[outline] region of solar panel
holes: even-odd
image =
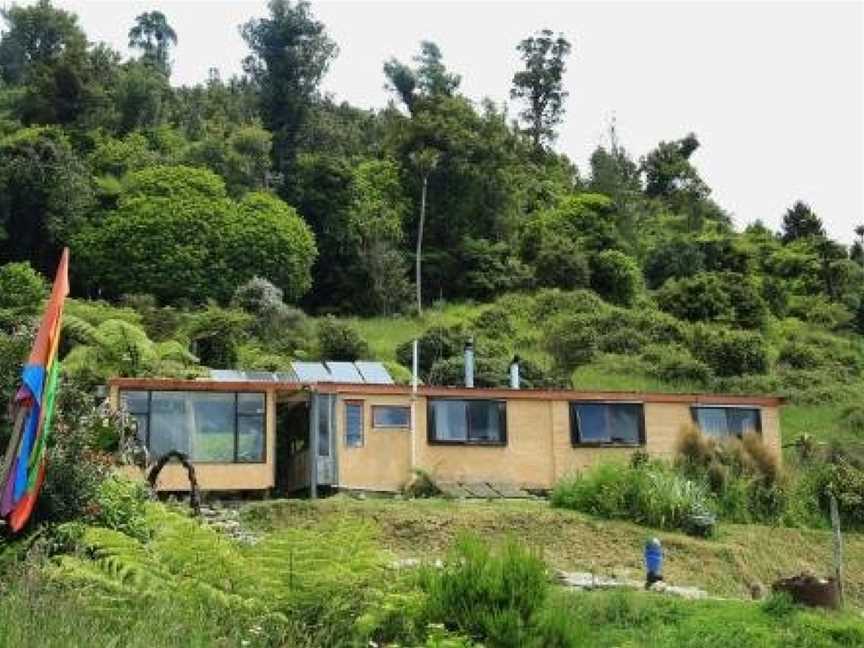
[[[369,361],[358,361],[354,363],[359,371],[365,383],[370,384],[395,384],[389,373],[382,363]]]
[[[232,370],[218,369],[210,369],[210,376],[211,380],[221,382],[242,382],[247,380],[244,372]]]
[[[332,381],[342,383],[358,383],[362,384],[365,381],[353,362],[327,361],[326,366],[330,373]]]
[[[250,381],[271,382],[276,380],[275,376],[273,372],[257,371],[245,371],[246,380]]]
[[[296,374],[293,370],[288,371],[276,372],[275,376],[277,381],[284,382],[300,382]]]
[[[326,367],[321,362],[302,362],[296,361],[291,363],[292,368],[297,377],[300,382],[332,382],[330,374]]]

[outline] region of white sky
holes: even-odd
[[[825,222],[831,235],[849,243],[853,227],[864,222],[864,7],[861,2],[766,2],[762,3],[702,2],[450,2],[416,1],[386,2],[318,0],[312,7],[342,50],[324,81],[325,90],[360,107],[383,107],[387,101],[381,64],[392,55],[408,62],[423,38],[440,44],[448,67],[463,76],[462,91],[474,100],[487,96],[500,103],[507,100],[512,76],[519,64],[514,45],[535,30],[546,27],[565,33],[574,46],[565,81],[570,96],[557,147],[583,168],[615,115],[621,142],[637,159],[663,139],[676,139],[694,130],[703,145],[693,158],[721,205],[732,212],[739,227],[758,218],[777,229],[784,210],[798,198],[810,203]],[[75,11],[91,41],[106,41],[125,54],[128,30],[137,14],[154,8],[163,11],[180,37],[175,51],[173,84],[188,84],[205,79],[209,68],[218,67],[225,78],[238,71],[247,51],[237,27],[251,17],[266,15],[266,2],[254,0],[55,0],[55,4]]]

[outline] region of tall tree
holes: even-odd
[[[129,42],[129,47],[141,50],[143,60],[154,65],[168,76],[170,75],[170,62],[169,57],[170,47],[178,42],[177,34],[168,22],[166,17],[161,11],[151,11],[143,13],[136,17],[135,24],[128,32]]]
[[[545,143],[551,144],[556,138],[555,127],[561,123],[565,111],[564,103],[569,94],[563,88],[563,75],[566,69],[566,60],[571,52],[571,43],[560,33],[556,38],[551,30],[546,29],[520,42],[517,47],[526,69],[517,72],[513,78],[513,87],[510,94],[511,98],[525,101],[528,106],[520,113],[520,117],[527,125],[527,130],[536,148]]]
[[[417,236],[415,266],[416,297],[418,314],[422,314],[422,292],[421,288],[422,270],[422,255],[423,233],[425,221],[428,180],[438,163],[440,156],[439,152],[430,148],[425,148],[415,152],[412,156],[412,160],[421,178],[422,183],[420,215]]]
[[[790,208],[784,214],[781,226],[782,232],[782,239],[785,244],[795,240],[811,237],[822,237],[825,233],[821,219],[816,214],[809,205],[799,200]]]
[[[438,45],[430,41],[422,41],[419,54],[412,58],[417,67],[412,67],[393,58],[384,63],[384,72],[388,82],[386,87],[395,93],[404,104],[411,114],[415,113],[418,98],[452,97],[461,83],[461,76],[448,71],[443,62],[443,55]]]
[[[271,0],[269,4],[270,17],[251,20],[241,27],[241,34],[253,53],[244,60],[244,70],[259,87],[262,112],[265,124],[274,135],[274,155],[277,169],[288,178],[296,158],[298,137],[317,93],[320,82],[338,51],[337,45],[327,35],[324,24],[314,18],[309,3],[304,0],[294,3],[287,0]]]
[[[86,36],[77,24],[77,17],[70,12],[53,7],[50,0],[39,0],[34,6],[24,6],[13,4],[8,8],[0,9],[0,15],[6,23],[7,27],[0,40],[0,77],[5,83],[14,85],[24,82],[27,75],[40,68],[53,66],[65,56],[72,54],[82,54],[86,49]]]

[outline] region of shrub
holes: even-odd
[[[778,363],[796,369],[810,369],[818,367],[821,364],[822,358],[816,347],[801,342],[791,341],[784,344],[780,349],[778,356]]]
[[[622,327],[607,328],[606,331],[600,335],[599,342],[599,350],[605,353],[626,354],[638,354],[649,341],[648,336],[640,331]]]
[[[759,334],[728,329],[699,326],[694,329],[688,345],[694,356],[706,363],[719,376],[731,376],[747,374],[762,374],[768,370],[768,355],[764,338]]]
[[[517,331],[510,314],[507,310],[500,306],[496,305],[485,310],[473,320],[472,325],[473,330],[479,335],[494,340],[510,340],[515,337]]]
[[[434,326],[429,328],[418,338],[419,354],[419,371],[424,380],[428,380],[428,376],[434,364],[440,360],[447,359],[462,353],[468,335],[461,326],[449,327]],[[412,367],[413,341],[408,341],[396,347],[396,359],[405,367]]]
[[[452,629],[497,646],[523,646],[532,635],[531,629],[534,618],[545,602],[550,588],[544,563],[539,556],[523,547],[512,539],[495,549],[476,537],[463,535],[456,543],[447,558],[442,569],[427,568],[421,576],[421,584],[428,597],[428,614],[430,619],[443,623]]]
[[[595,293],[587,290],[563,291],[556,289],[546,289],[537,292],[531,314],[532,322],[542,325],[559,315],[589,314],[594,315],[604,312],[609,308]]]
[[[238,346],[247,338],[253,317],[243,311],[223,308],[211,302],[207,307],[195,312],[189,319],[183,329],[184,334],[191,340],[194,351],[203,365],[213,368],[234,368],[237,363]]]
[[[690,531],[692,523],[691,516],[707,514],[713,507],[708,491],[701,483],[689,479],[661,462],[650,462],[635,467],[622,464],[604,463],[559,481],[553,491],[551,501],[554,506],[576,510],[608,518],[624,519],[654,527]]]
[[[841,415],[841,419],[846,427],[855,434],[860,437],[864,437],[864,406],[860,405],[853,405],[846,408]]]
[[[598,338],[595,328],[591,319],[584,315],[565,315],[557,318],[550,323],[544,334],[543,346],[552,358],[556,366],[567,371],[590,362],[595,355],[598,345]]]
[[[338,361],[355,361],[367,357],[369,352],[368,344],[356,328],[329,315],[318,322],[318,328],[317,332],[319,352],[322,359]]]
[[[699,385],[707,385],[712,377],[712,370],[707,364],[693,357],[687,349],[677,345],[654,345],[647,348],[642,354],[642,358],[648,365],[652,374],[664,381],[675,383],[691,383]]]
[[[147,489],[142,482],[135,482],[115,475],[106,479],[98,486],[91,515],[92,521],[98,525],[121,532],[134,538],[145,541],[149,538],[150,530],[145,518],[145,503],[148,498]]]
[[[20,263],[10,263],[0,266],[0,309],[10,309],[18,312],[29,313],[37,313],[48,292],[48,287],[44,278],[31,267],[29,263],[22,262]]]
[[[237,288],[232,299],[232,305],[254,316],[253,329],[256,334],[263,339],[279,343],[279,347],[295,349],[306,345],[311,337],[312,327],[309,319],[302,310],[285,304],[283,300],[283,291],[264,278],[256,277]]]
[[[598,293],[610,302],[623,306],[632,306],[641,287],[642,276],[638,265],[634,259],[617,250],[606,250],[596,255],[592,260],[591,269],[591,285]]]
[[[692,321],[714,322],[748,328],[759,328],[764,325],[768,312],[767,307],[754,282],[748,277],[735,273],[701,273],[694,276],[677,280],[673,279],[666,282],[657,294],[657,302],[663,310],[681,319]]]
[[[543,287],[556,287],[565,289],[583,288],[589,286],[590,274],[588,260],[577,243],[563,236],[551,234],[544,237],[534,263],[536,285]]]

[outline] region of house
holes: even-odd
[[[511,388],[486,388],[395,385],[379,363],[329,363],[295,363],[292,371],[282,374],[255,372],[214,372],[206,381],[145,378],[117,378],[109,381],[111,403],[116,407],[122,404],[137,422],[139,436],[154,457],[175,449],[192,457],[201,490],[307,492],[314,496],[323,488],[395,492],[402,488],[417,468],[427,471],[440,483],[492,483],[527,489],[549,490],[562,476],[607,458],[624,457],[639,449],[657,457],[673,457],[681,427],[695,422],[707,435],[738,436],[749,430],[756,430],[770,449],[780,456],[779,397],[759,396],[518,389],[518,374]],[[168,492],[188,490],[186,472],[177,464],[164,469],[157,487]]]

